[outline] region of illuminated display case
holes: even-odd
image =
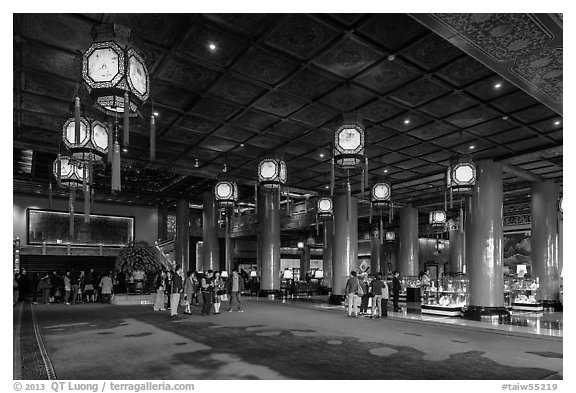
[[[399,301],[401,302],[405,302],[407,301],[407,297],[408,289],[410,288],[415,289],[419,289],[420,287],[419,281],[417,276],[403,276],[405,277],[400,277],[401,289],[399,297]],[[390,282],[390,288],[392,288],[392,282]]]
[[[511,294],[512,294],[511,288],[512,288],[513,279],[509,276],[505,276],[504,279],[504,303],[505,307],[510,308],[512,307],[512,298]]]
[[[462,274],[457,276],[444,276],[437,286],[435,280],[424,295],[425,303],[422,304],[421,309],[422,314],[428,314],[453,317],[462,315],[462,308],[467,304],[468,298],[468,289],[469,281],[467,277]]]
[[[537,294],[539,286],[538,279],[522,278],[517,278],[512,284],[511,292],[512,310],[521,311],[543,311],[543,303],[537,299]]]

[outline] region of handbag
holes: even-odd
[[[358,280],[358,288],[356,292],[357,295],[361,297],[364,295],[364,291],[362,287],[362,286]]]
[[[225,293],[221,295],[221,300],[224,301],[228,301],[228,295]]]

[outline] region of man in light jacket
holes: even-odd
[[[238,270],[232,270],[232,275],[226,282],[226,291],[230,296],[229,304],[229,308],[228,312],[233,312],[233,304],[236,304],[238,312],[243,312],[240,301],[241,293],[244,289],[244,279],[238,274]]]
[[[358,294],[359,281],[357,277],[357,273],[355,271],[351,271],[351,275],[347,281],[345,289],[345,293],[347,297],[348,301],[348,316],[351,317],[353,313],[355,318],[359,316],[359,307],[361,298]]]

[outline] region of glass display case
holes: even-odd
[[[537,299],[537,294],[539,286],[538,278],[533,279],[531,278],[517,278],[512,284],[511,294],[512,302],[512,310],[521,311],[543,311],[543,303]]]
[[[513,278],[509,276],[505,275],[504,278],[504,303],[505,307],[509,309],[510,308],[512,307],[512,298],[511,293],[512,295],[511,287],[512,289]]]
[[[409,289],[413,290],[420,289],[419,281],[417,276],[406,276],[402,277],[399,277],[401,285],[401,289],[399,297],[399,302],[407,302],[408,292]],[[390,282],[390,288],[392,288],[392,282]]]
[[[453,317],[462,316],[462,308],[467,304],[468,298],[468,287],[469,281],[467,277],[462,274],[457,276],[446,276],[438,283],[433,280],[430,287],[423,296],[425,300],[421,307],[422,314],[428,314]]]

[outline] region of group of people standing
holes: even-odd
[[[210,270],[203,274],[188,270],[184,278],[181,266],[177,266],[171,271],[161,271],[156,277],[156,300],[154,306],[154,311],[163,311],[169,308],[171,317],[177,317],[180,304],[184,307],[184,314],[192,315],[192,305],[200,306],[200,300],[202,304],[201,316],[207,316],[212,314],[219,315],[222,302],[229,302],[228,312],[232,312],[235,305],[238,312],[243,312],[240,299],[241,293],[244,289],[244,280],[239,274],[237,270],[233,270],[231,277],[226,279],[221,276],[221,272]],[[168,295],[167,302],[164,295]]]
[[[13,304],[27,301],[29,295],[32,295],[31,303],[35,304],[39,303],[38,295],[41,294],[41,304],[62,303],[69,305],[80,303],[90,303],[101,301],[109,303],[113,293],[114,279],[113,272],[97,272],[93,269],[80,271],[72,270],[64,273],[55,271],[51,272],[38,272],[29,274],[24,267],[19,273],[14,274],[13,280],[14,294]]]
[[[388,301],[390,297],[390,292],[392,293],[393,301],[393,311],[396,312],[400,311],[398,304],[401,285],[399,278],[399,271],[393,272],[392,287],[391,289],[381,272],[376,273],[375,278],[370,280],[367,273],[363,273],[358,275],[356,271],[352,271],[346,283],[345,290],[347,305],[347,312],[349,317],[358,317],[361,315],[368,315],[368,309],[369,299],[373,297],[370,317],[371,319],[384,317],[388,317]]]

